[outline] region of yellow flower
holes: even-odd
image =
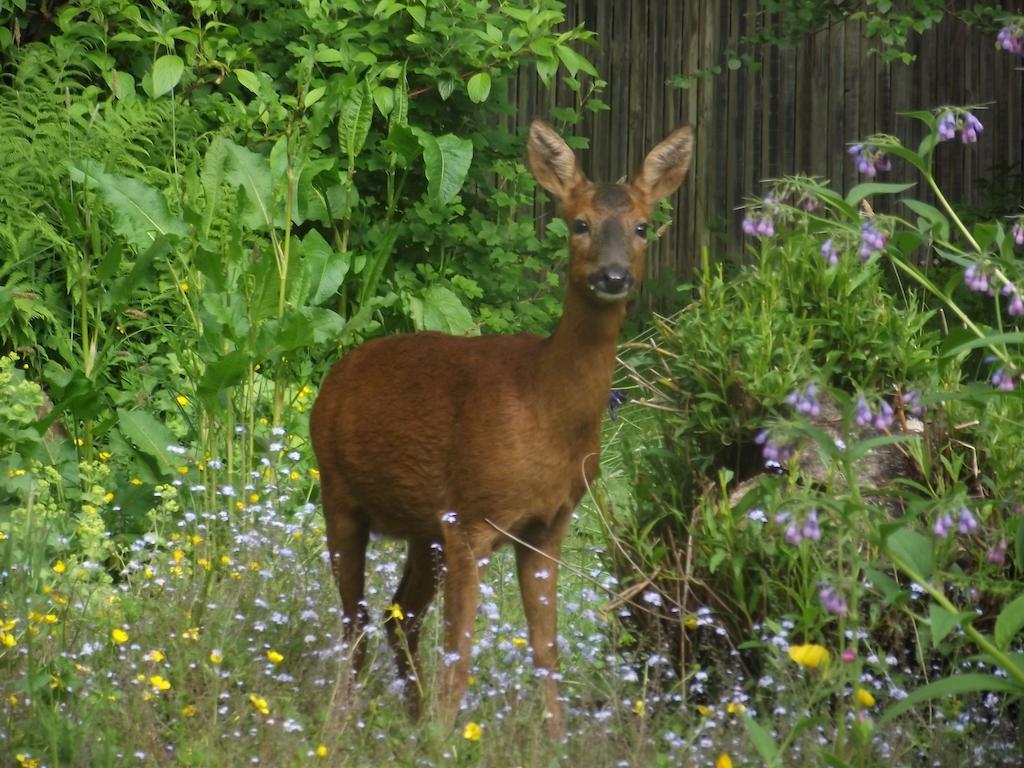
[[[263,715],[269,715],[269,705],[265,698],[256,694],[250,694],[249,699],[254,708]]]
[[[182,475],[186,475],[189,471],[189,467],[187,466],[180,466],[177,468],[177,472]]]
[[[186,718],[191,718],[195,716],[197,711],[196,706],[191,704],[183,707],[180,711],[181,715]]]
[[[519,637],[515,637],[512,641],[513,646],[517,648],[522,648],[526,646],[528,642],[525,638]]]
[[[143,484],[143,482],[140,478],[134,477],[129,480],[129,481],[132,485],[139,486]]]
[[[730,702],[727,706],[727,712],[730,714],[741,714],[745,712],[746,708],[744,704],[740,702]]]
[[[317,480],[320,478],[320,471],[314,468],[309,469],[309,475],[312,479]]]
[[[175,399],[176,403],[180,406],[186,406],[189,404],[189,400],[186,396],[182,395],[177,395]]]
[[[805,645],[791,645],[788,650],[788,654],[790,659],[799,665],[814,669],[829,661],[829,652],[824,646],[817,644],[807,644]]]
[[[7,647],[14,647],[17,645],[17,641],[14,635],[8,632],[0,631],[0,643]]]
[[[179,284],[179,288],[183,293],[187,293],[189,290],[189,284],[185,282],[183,282]]]
[[[166,691],[171,687],[171,683],[164,678],[158,675],[154,675],[149,678],[149,682],[160,691]]]
[[[684,625],[687,629],[692,630],[696,629],[698,625],[697,619],[691,616],[685,620]]]
[[[876,702],[875,697],[867,690],[861,687],[858,687],[855,692],[855,698],[858,704],[859,705],[864,708],[870,708],[875,706]]]
[[[708,706],[701,704],[696,705],[697,712],[703,717],[707,717],[712,715],[714,710]]]
[[[386,609],[389,613],[389,618],[394,619],[400,621],[404,620],[404,614],[401,607],[398,603],[394,603]]]
[[[147,659],[153,662],[158,663],[162,661],[166,658],[164,652],[155,649],[148,652],[146,656]]]
[[[52,567],[53,571],[58,574],[62,574],[66,572],[66,565],[63,560],[58,560]]]
[[[199,634],[199,627],[193,627],[185,630],[182,635],[183,639],[194,640],[192,641],[198,640]]]
[[[101,461],[108,461],[113,455],[109,452],[105,451],[101,451],[98,456]]]
[[[180,549],[175,549],[172,554],[173,558],[176,563],[181,562],[185,555],[184,551]]]
[[[633,708],[634,713],[640,717],[644,717],[646,710],[646,705],[645,701],[641,699],[637,699],[634,703]]]
[[[476,742],[480,741],[482,734],[482,727],[475,722],[471,722],[467,723],[463,731],[463,738],[469,741]]]
[[[215,649],[210,652],[209,657],[210,662],[215,665],[219,664],[223,661],[223,657],[222,653],[219,649]]]
[[[328,756],[328,749],[325,744],[320,744],[315,748],[315,753],[317,756],[322,758]]]
[[[733,763],[728,753],[721,753],[718,757],[715,763],[715,768],[733,768]]]
[[[260,498],[258,494],[254,493],[250,494],[249,499],[250,504],[256,504],[259,502]]]
[[[269,661],[274,664],[278,664],[284,660],[284,656],[276,651],[274,650],[268,650],[266,655]]]
[[[111,638],[115,644],[123,644],[129,641],[129,635],[123,628],[114,628],[111,633]]]
[[[55,614],[49,613],[42,617],[46,623],[53,624],[58,623],[59,619]]]
[[[8,696],[7,702],[12,706],[16,706],[19,701],[16,695],[12,694]]]
[[[107,492],[104,496],[104,502],[109,504],[109,503],[113,501],[114,497],[114,496],[113,492]]]

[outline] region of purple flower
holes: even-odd
[[[819,592],[819,598],[826,611],[835,615],[841,616],[845,616],[849,610],[845,598],[830,587],[826,585],[821,588]]]
[[[1024,316],[1024,302],[1014,286],[1010,301],[1007,307],[1007,311],[1010,316],[1017,317]]]
[[[1017,375],[1006,371],[1003,367],[999,367],[992,375],[990,379],[991,384],[1000,391],[1012,391],[1016,388],[1017,382]]]
[[[866,261],[874,254],[884,249],[887,241],[887,237],[869,221],[864,221],[861,226],[861,245],[859,251],[859,256],[862,261]]]
[[[907,413],[911,415],[919,418],[924,415],[925,409],[924,405],[920,401],[920,395],[915,389],[901,395],[901,400]]]
[[[950,140],[955,137],[957,128],[957,121],[954,115],[951,111],[945,111],[939,121],[937,130],[941,140]]]
[[[878,172],[883,172],[891,170],[891,161],[885,153],[872,145],[859,143],[851,146],[848,151],[854,158],[858,172],[870,178],[874,178]]]
[[[772,237],[775,233],[773,222],[768,215],[758,218],[748,214],[743,220],[741,226],[742,230],[746,235],[751,236]]]
[[[990,295],[994,295],[994,291],[984,266],[981,262],[975,262],[965,267],[964,277],[965,283],[969,289],[973,291]]]
[[[970,112],[964,113],[964,124],[961,131],[961,139],[964,144],[973,143],[977,142],[979,133],[983,132],[983,126],[979,120]]]
[[[613,420],[617,418],[619,408],[627,401],[627,395],[623,390],[613,389],[609,392],[608,408],[609,410],[609,418]]]
[[[785,537],[786,542],[793,545],[799,544],[802,540],[802,533],[800,528],[796,522],[791,522],[786,526]]]
[[[879,432],[886,432],[892,427],[894,420],[894,412],[892,407],[888,402],[883,400],[880,406],[879,411],[874,417],[872,424]]]
[[[933,526],[933,532],[935,536],[941,539],[945,539],[948,535],[953,525],[952,517],[947,513],[942,513],[936,520]]]
[[[970,511],[967,507],[962,507],[959,512],[958,528],[958,532],[963,535],[968,535],[974,532],[978,527],[978,523]]]
[[[1002,537],[999,542],[988,550],[987,555],[987,559],[989,563],[1000,566],[1005,564],[1007,545],[1005,537]]]
[[[803,538],[814,541],[820,540],[821,536],[821,530],[816,511],[812,509],[808,514],[801,531]]]
[[[1008,25],[1002,28],[997,36],[997,46],[1012,54],[1020,56],[1024,56],[1024,30]]]
[[[791,405],[802,415],[816,417],[820,415],[820,404],[816,398],[816,385],[810,384],[802,394],[799,390],[795,390],[788,395],[787,402]]]
[[[798,207],[805,211],[805,212],[812,213],[820,209],[821,205],[819,200],[812,195],[806,195],[798,202]]]
[[[872,411],[865,398],[862,396],[857,399],[855,414],[855,422],[858,427],[865,428],[871,424],[873,417]]]
[[[1020,245],[1024,245],[1024,223],[1018,222],[1013,226],[1011,231],[1015,244]]]
[[[769,431],[766,429],[758,433],[754,439],[755,443],[763,446],[762,451],[765,465],[771,467],[784,465],[793,456],[793,447],[775,442],[771,437]]]
[[[831,266],[837,266],[839,259],[839,252],[834,245],[832,239],[828,239],[822,246],[820,253],[823,259]]]

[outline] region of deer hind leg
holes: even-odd
[[[518,577],[534,662],[543,683],[546,705],[547,731],[552,738],[559,738],[565,730],[558,689],[559,665],[557,638],[557,592],[558,562],[565,526],[557,524],[530,537],[529,546],[517,543],[515,547]]]
[[[447,570],[444,583],[444,655],[442,659],[442,687],[439,714],[442,723],[449,727],[453,726],[467,684],[472,645],[472,637],[477,606],[480,581],[478,559],[481,553],[475,551],[470,539],[460,525],[445,523],[443,527],[445,565]]]
[[[368,617],[364,596],[365,564],[369,530],[353,499],[340,479],[329,475],[325,471],[321,478],[321,491],[324,509],[326,534],[332,569],[341,598],[344,625],[343,632],[351,653],[353,670],[358,671],[362,666],[365,654],[365,643],[361,641]]]
[[[395,594],[393,602],[399,610],[390,609],[385,618],[389,642],[395,654],[399,676],[405,681],[409,707],[412,715],[417,718],[420,714],[422,699],[422,677],[418,651],[419,637],[425,612],[437,591],[440,552],[430,540],[415,539],[409,541],[407,558],[401,582]]]

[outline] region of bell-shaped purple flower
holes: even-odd
[[[1024,56],[1024,30],[1009,25],[1002,28],[997,36],[997,46],[1012,54],[1020,56]]]
[[[814,541],[820,540],[821,536],[821,529],[819,524],[816,510],[812,509],[808,514],[801,531],[803,538]]]
[[[933,533],[937,538],[944,539],[948,536],[953,526],[953,520],[950,514],[944,512],[937,518],[933,526]]]
[[[937,130],[941,140],[950,140],[955,138],[957,127],[957,119],[951,111],[945,111],[939,119]]]
[[[825,585],[819,591],[819,598],[826,611],[838,616],[843,616],[847,615],[848,607],[846,602],[842,595],[829,586]]]
[[[1018,222],[1012,227],[1011,232],[1015,245],[1024,245],[1024,223]]]
[[[892,427],[894,420],[894,412],[892,407],[888,402],[883,400],[880,406],[879,411],[874,417],[872,421],[872,426],[880,432],[886,432]]]
[[[977,142],[978,136],[984,129],[980,121],[970,112],[964,113],[964,120],[961,132],[961,139],[964,144],[973,143]]]
[[[837,266],[839,259],[839,251],[835,248],[832,239],[828,239],[822,246],[820,252],[823,259],[831,266]]]
[[[855,411],[855,422],[858,427],[865,428],[872,424],[873,415],[872,411],[865,398],[862,395],[857,401]]]
[[[1004,367],[999,367],[992,375],[990,379],[991,384],[998,390],[1007,392],[1015,390],[1017,383],[1017,376],[1011,372],[1007,372]]]
[[[968,535],[974,532],[978,527],[978,522],[967,507],[962,507],[959,512],[958,525],[958,532],[963,535]]]

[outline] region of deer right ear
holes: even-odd
[[[549,126],[541,120],[535,120],[530,124],[528,146],[528,162],[532,173],[540,185],[560,200],[564,199],[574,187],[585,181],[585,176],[579,168],[575,154],[561,137]]]

